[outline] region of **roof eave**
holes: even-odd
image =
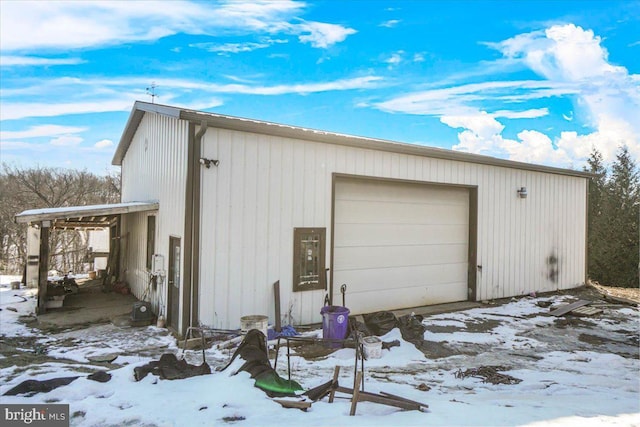
[[[113,159],[112,164],[121,165],[127,150],[145,112],[153,112],[200,124],[204,121],[208,126],[231,130],[241,131],[348,146],[411,155],[509,168],[587,178],[591,178],[593,174],[587,172],[502,159],[488,156],[439,148],[364,137],[303,128],[275,123],[242,118],[137,101],[136,101]]]
[[[594,174],[582,171],[501,159],[489,156],[446,149],[372,138],[302,128],[274,123],[188,110],[180,110],[180,119],[200,123],[204,120],[208,126],[212,127],[306,140],[404,154],[448,160],[465,162],[548,173],[589,178]]]
[[[51,221],[73,217],[84,217],[125,214],[129,213],[159,210],[159,204],[156,200],[147,202],[129,202],[106,205],[97,205],[75,206],[55,208],[26,210],[18,214],[14,217],[16,223],[33,223],[43,221]]]

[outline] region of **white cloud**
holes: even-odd
[[[248,52],[269,47],[274,44],[288,43],[288,40],[282,39],[277,39],[265,38],[259,42],[228,43],[223,44],[211,42],[195,43],[188,46],[201,49],[211,52],[215,52],[221,55],[227,55],[231,53],[237,53]]]
[[[80,144],[84,140],[81,137],[72,135],[65,135],[55,138],[50,141],[50,144],[56,146],[75,146]]]
[[[516,161],[547,164],[566,167],[570,162],[570,158],[563,149],[556,149],[548,136],[535,130],[524,130],[517,134],[518,140],[507,139],[501,135],[504,128],[502,124],[486,113],[481,113],[475,116],[442,117],[441,121],[449,126],[466,129],[458,134],[459,143],[452,148],[455,150],[508,158]]]
[[[0,18],[0,46],[3,51],[46,50],[64,50],[113,45],[131,42],[156,40],[168,36],[181,33],[212,36],[227,35],[283,34],[300,35],[300,40],[315,47],[325,48],[342,41],[356,31],[336,24],[301,21],[299,17],[306,7],[306,3],[295,1],[257,1],[206,2],[184,1],[159,2],[91,1],[84,2],[70,1],[43,2],[37,1],[3,2]]]
[[[598,148],[607,162],[613,160],[618,147],[625,143],[636,158],[640,158],[640,76],[629,74],[625,68],[608,62],[608,52],[602,45],[602,40],[591,31],[571,24],[553,26],[547,29],[519,35],[499,43],[486,43],[504,54],[503,60],[510,67],[518,63],[523,64],[538,74],[544,80],[497,81],[449,86],[409,93],[375,104],[380,110],[437,116],[447,126],[464,129],[458,134],[459,142],[454,149],[537,163],[546,163],[565,167],[582,164],[594,146]],[[503,108],[552,97],[568,97],[577,104],[575,112],[564,118],[581,122],[590,132],[580,134],[574,130],[561,132],[554,140],[537,130],[524,129],[519,132],[515,141],[502,136],[505,125],[496,119],[531,119],[549,115],[548,108],[513,109]],[[492,111],[487,105],[504,107]]]
[[[472,114],[460,116],[444,116],[440,118],[441,122],[453,128],[464,128],[469,130],[480,137],[489,138],[496,134],[500,134],[505,127],[492,116],[485,112],[480,112],[477,114]]]
[[[559,150],[563,150],[575,159],[585,159],[593,146],[601,150],[605,161],[612,161],[617,147],[625,143],[633,154],[640,155],[640,86],[637,75],[630,75],[624,67],[612,65],[608,60],[608,52],[602,45],[602,39],[591,31],[572,24],[553,26],[545,30],[520,35],[494,45],[507,57],[521,60],[534,71],[551,81],[571,83],[579,89],[577,96],[578,103],[588,114],[583,119],[587,124],[596,130],[591,134],[579,135],[575,132],[563,132],[556,144]]]
[[[224,44],[210,43],[199,43],[188,45],[192,47],[203,49],[209,52],[215,52],[221,55],[232,53],[250,52],[254,50],[266,48],[271,45],[264,43],[259,43],[247,42],[245,43],[228,43]]]
[[[109,148],[114,146],[114,142],[108,139],[104,139],[99,141],[94,144],[94,147],[98,149],[102,149]]]
[[[378,25],[381,27],[392,28],[398,25],[401,21],[396,19],[391,19],[393,20],[388,20],[383,22],[380,24]]]
[[[3,13],[0,19],[1,25],[2,49],[8,51],[42,49],[70,49],[97,46],[132,41],[152,40],[172,34],[171,24],[185,14],[180,12],[172,19],[167,14],[175,13],[177,4],[167,3],[165,7],[151,7],[151,4],[142,2],[47,2],[21,1],[19,2],[3,2]],[[165,28],[161,26],[164,16],[167,24]]]
[[[532,99],[539,99],[575,93],[577,89],[571,85],[546,81],[525,80],[523,81],[491,81],[419,91],[396,97],[386,101],[375,104],[379,109],[386,111],[438,116],[445,115],[454,115],[475,114],[479,112],[484,102],[489,101],[508,102],[512,103]],[[507,117],[507,110],[499,110],[501,117]],[[514,119],[517,112],[511,112]]]
[[[580,135],[573,131],[569,132],[562,132],[560,138],[556,141],[558,148],[566,152],[573,158],[579,159],[588,157],[592,147],[597,148],[603,155],[603,157],[608,163],[614,159],[619,146],[626,144],[630,152],[636,159],[640,159],[640,145],[637,127],[626,121],[618,118],[605,115],[601,115],[600,120],[596,127],[596,131],[588,134]]]
[[[299,40],[304,43],[308,43],[317,48],[326,48],[334,44],[344,41],[348,36],[356,33],[356,30],[338,25],[318,22],[304,22],[293,27],[295,32],[302,33],[299,37]]]
[[[257,74],[253,76],[247,76],[241,77],[233,75],[232,75],[225,74],[221,76],[229,80],[236,82],[248,84],[255,83],[256,80],[264,76],[261,74]]]
[[[588,158],[593,148],[597,148],[603,155],[604,159],[608,162],[614,159],[618,147],[623,144],[627,144],[632,155],[636,158],[640,158],[640,145],[632,142],[638,139],[632,128],[627,122],[613,118],[605,118],[598,126],[598,130],[589,134],[581,135],[574,131],[562,132],[559,138],[553,141],[546,135],[536,130],[523,130],[517,134],[517,140],[504,138],[502,134],[505,126],[486,113],[481,113],[477,115],[461,116],[443,116],[440,121],[452,127],[465,129],[458,134],[459,142],[453,149],[462,151],[508,158],[512,160],[533,163],[549,164],[564,167],[575,166]]]
[[[129,111],[134,102],[139,97],[132,94],[129,96],[125,96],[118,99],[103,100],[97,99],[90,101],[67,102],[53,103],[33,103],[11,102],[3,102],[0,106],[0,120],[9,120],[20,119],[30,117],[53,117],[74,114],[97,113],[119,111]]]
[[[369,88],[375,87],[383,78],[373,76],[360,77],[347,79],[341,79],[333,81],[301,84],[266,86],[225,85],[215,87],[219,92],[234,93],[256,94],[261,95],[280,95],[294,93],[301,94],[358,89]]]
[[[543,117],[549,115],[549,111],[548,108],[539,108],[537,109],[530,109],[521,111],[501,110],[495,111],[493,114],[494,117],[501,117],[505,118],[514,119],[536,118]]]
[[[0,100],[0,120],[12,120],[30,117],[52,117],[65,115],[121,111],[129,111],[135,101],[141,99],[149,99],[142,89],[148,86],[150,79],[135,77],[137,78],[91,79],[55,79],[15,91],[11,95],[18,98],[25,93],[37,93],[42,97],[52,92],[57,93],[80,94],[77,100],[71,95],[67,95],[68,102],[46,103],[37,103],[13,102],[6,97]],[[222,105],[223,101],[210,94],[245,94],[269,96],[291,94],[302,94],[370,88],[378,86],[382,79],[376,76],[364,76],[330,81],[268,86],[256,84],[242,84],[238,83],[222,84],[176,79],[156,79],[155,83],[158,88],[159,102],[194,109],[207,109]],[[182,99],[187,96],[191,99],[187,104]],[[193,98],[193,91],[198,91],[198,98]]]
[[[7,139],[21,139],[43,137],[59,136],[59,135],[79,133],[87,130],[88,128],[80,127],[53,125],[37,125],[39,126],[34,126],[22,131],[0,131],[0,139],[4,140]]]
[[[601,38],[594,35],[593,31],[583,29],[572,24],[553,26],[545,30],[522,34],[502,42],[490,45],[499,50],[508,58],[521,60],[535,72],[551,80],[577,81],[593,77],[599,77],[611,73],[627,73],[623,67],[614,66],[608,63],[608,51],[601,46]]]
[[[413,57],[413,62],[424,62],[425,60],[425,55],[422,53],[415,53]]]
[[[30,56],[0,56],[0,66],[4,67],[13,66],[42,66],[65,65],[74,65],[84,63],[85,61],[79,58],[50,58]]]
[[[403,56],[405,52],[401,50],[391,54],[388,58],[383,61],[388,64],[391,68],[392,67],[397,65],[403,61]]]
[[[517,136],[520,141],[513,141],[508,139],[504,139],[502,144],[507,152],[510,159],[523,162],[536,163],[543,163],[567,166],[570,160],[562,149],[555,149],[550,138],[546,135],[540,132],[533,130],[523,130]]]

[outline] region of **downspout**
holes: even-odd
[[[584,274],[584,284],[586,285],[589,281],[589,259],[591,255],[589,249],[589,238],[590,234],[589,225],[590,218],[589,213],[589,201],[590,187],[592,183],[592,178],[587,178],[586,181],[585,214],[585,246],[584,251],[585,255]],[[639,272],[640,275],[640,269]]]
[[[202,139],[208,128],[206,120],[202,120],[199,128],[194,137],[194,144],[191,161],[193,166],[192,219],[192,255],[191,266],[192,275],[191,306],[191,317],[190,322],[191,326],[199,326],[199,277],[200,255],[200,227],[201,183],[200,160],[202,152]]]

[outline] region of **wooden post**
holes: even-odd
[[[340,366],[336,366],[334,370],[332,389],[329,395],[329,399],[328,401],[329,403],[333,403],[335,395],[336,390],[333,386],[337,384],[338,379],[340,370]]]
[[[25,285],[29,288],[38,288],[39,278],[39,258],[40,236],[40,228],[30,223],[27,230],[27,268]]]
[[[280,285],[279,280],[274,283],[275,310],[275,332],[281,332],[281,316],[280,293]]]
[[[46,313],[47,289],[48,268],[49,262],[49,235],[50,221],[42,221],[41,226],[40,238],[39,259],[38,286],[38,302],[36,312],[38,314],[42,314]]]
[[[356,377],[356,384],[353,391],[353,395],[351,405],[350,416],[354,416],[356,412],[356,409],[359,398],[360,390],[360,386],[362,379],[362,374],[361,372],[357,372]]]

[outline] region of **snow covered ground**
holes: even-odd
[[[545,316],[549,309],[536,305],[540,298],[513,299],[510,303],[430,316],[423,321],[429,327],[424,337],[435,346],[442,346],[452,355],[429,359],[412,344],[403,340],[397,328],[381,338],[385,341],[400,340],[401,346],[382,351],[382,358],[365,361],[365,390],[372,392],[384,391],[428,404],[430,412],[407,411],[368,402],[358,404],[356,416],[349,416],[350,402],[344,398],[329,404],[326,399],[314,403],[308,412],[283,408],[254,386],[247,373],[231,374],[236,369],[180,380],[162,380],[150,374],[139,382],[134,381],[133,368],[158,359],[163,352],[178,352],[175,340],[163,329],[155,327],[127,328],[104,325],[47,336],[19,321],[19,316],[33,314],[35,303],[34,290],[11,290],[8,284],[13,279],[3,276],[0,290],[0,395],[27,379],[42,380],[79,374],[77,381],[52,391],[31,396],[1,396],[0,403],[66,403],[70,405],[71,426],[198,426],[229,425],[252,426],[556,426],[640,426],[640,362],[638,354],[639,313],[637,309],[623,306],[604,307],[605,312],[598,317],[569,320]],[[326,357],[309,361],[295,354],[291,357],[292,377],[307,389],[330,380],[336,364],[342,366],[340,385],[351,387],[353,380],[354,349],[340,349]],[[501,372],[522,380],[519,384],[494,385],[473,377],[457,378],[456,371],[499,364],[507,369]],[[213,371],[229,362],[231,350],[218,350],[215,346],[205,353]],[[109,371],[113,378],[105,383],[90,381],[86,375],[99,370]],[[281,376],[287,376],[286,349],[281,349],[277,369]],[[92,362],[88,359],[101,355],[118,356],[111,364]],[[542,298],[556,305],[573,300],[570,295]],[[200,363],[201,351],[188,351],[186,359],[192,363]],[[238,368],[242,362],[236,360],[232,367]]]

